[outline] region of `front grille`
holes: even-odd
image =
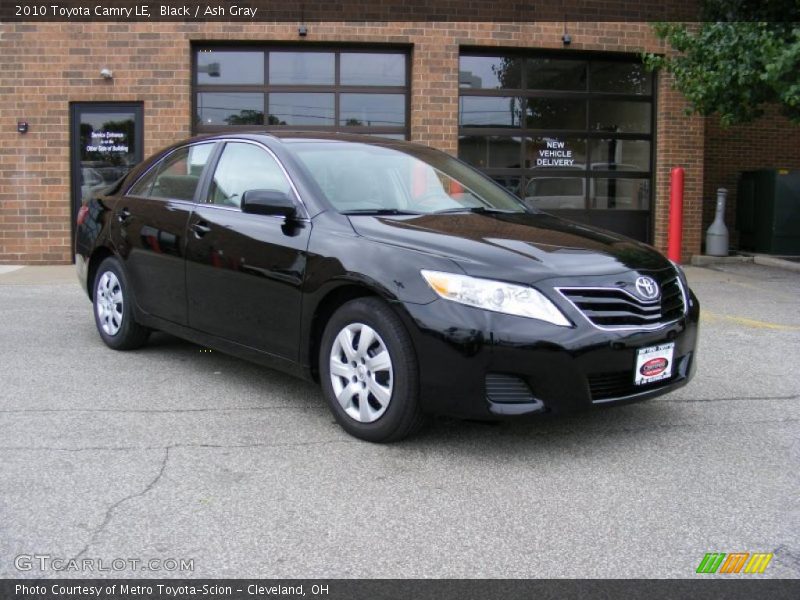
[[[648,384],[640,385],[635,385],[633,381],[633,375],[632,371],[624,371],[620,372],[611,372],[588,375],[588,381],[590,390],[591,398],[593,402],[625,397],[638,393],[647,391],[673,383],[675,378],[674,375],[667,379]]]
[[[645,301],[620,288],[559,288],[560,293],[566,297],[594,325],[605,328],[630,327],[654,327],[679,319],[685,312],[684,293],[677,275],[660,282],[661,292],[660,298],[653,301]]]

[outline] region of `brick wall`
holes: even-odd
[[[705,178],[703,192],[702,237],[715,216],[716,192],[719,187],[727,188],[729,193],[726,211],[726,223],[731,234],[731,247],[738,248],[738,233],[735,229],[736,199],[738,175],[741,171],[768,168],[800,169],[800,125],[793,124],[780,114],[777,108],[771,107],[764,116],[753,123],[725,128],[721,126],[717,117],[711,117],[706,120]]]
[[[63,263],[70,262],[69,103],[77,101],[144,101],[145,120],[145,156],[191,134],[190,67],[192,41],[254,40],[258,41],[398,43],[412,45],[411,138],[454,154],[457,149],[458,109],[458,46],[475,45],[561,49],[562,23],[415,23],[311,23],[305,40],[297,37],[297,24],[233,23],[83,23],[0,24],[0,52],[3,57],[0,85],[0,263]],[[662,77],[659,86],[655,188],[655,244],[664,250],[668,171],[675,163],[686,166],[688,202],[684,239],[685,257],[699,250],[700,222],[699,204],[703,177],[703,150],[702,119],[683,115],[683,102]],[[664,51],[646,23],[570,23],[571,51],[591,50],[625,52]],[[29,134],[16,134],[16,120],[24,118],[30,122]],[[115,72],[110,82],[98,75],[103,66]]]
[[[658,86],[656,132],[657,137],[655,182],[656,190],[654,245],[662,251],[666,249],[669,212],[670,176],[672,168],[679,167],[684,168],[684,223],[682,239],[682,258],[685,262],[694,254],[699,253],[704,173],[704,125],[702,117],[685,115],[685,102],[680,93],[673,89],[673,78],[665,73],[660,73]]]

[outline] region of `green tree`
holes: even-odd
[[[661,68],[674,76],[676,88],[689,100],[691,111],[706,115],[718,113],[724,125],[749,122],[763,114],[765,104],[777,104],[793,122],[800,124],[800,11],[796,0],[710,0],[704,3],[703,22],[694,24],[668,23],[654,24],[655,33],[677,52],[669,56],[644,54],[645,64],[651,69]]]

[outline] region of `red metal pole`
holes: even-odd
[[[671,169],[670,186],[670,200],[668,234],[668,258],[677,263],[681,262],[682,235],[683,223],[684,170],[681,166]]]

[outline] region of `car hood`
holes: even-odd
[[[358,234],[375,241],[449,258],[457,263],[470,275],[532,282],[551,277],[593,276],[634,271],[651,271],[670,268],[668,260],[651,247],[616,234],[542,213],[457,213],[442,215],[381,216],[350,216],[350,221]]]

